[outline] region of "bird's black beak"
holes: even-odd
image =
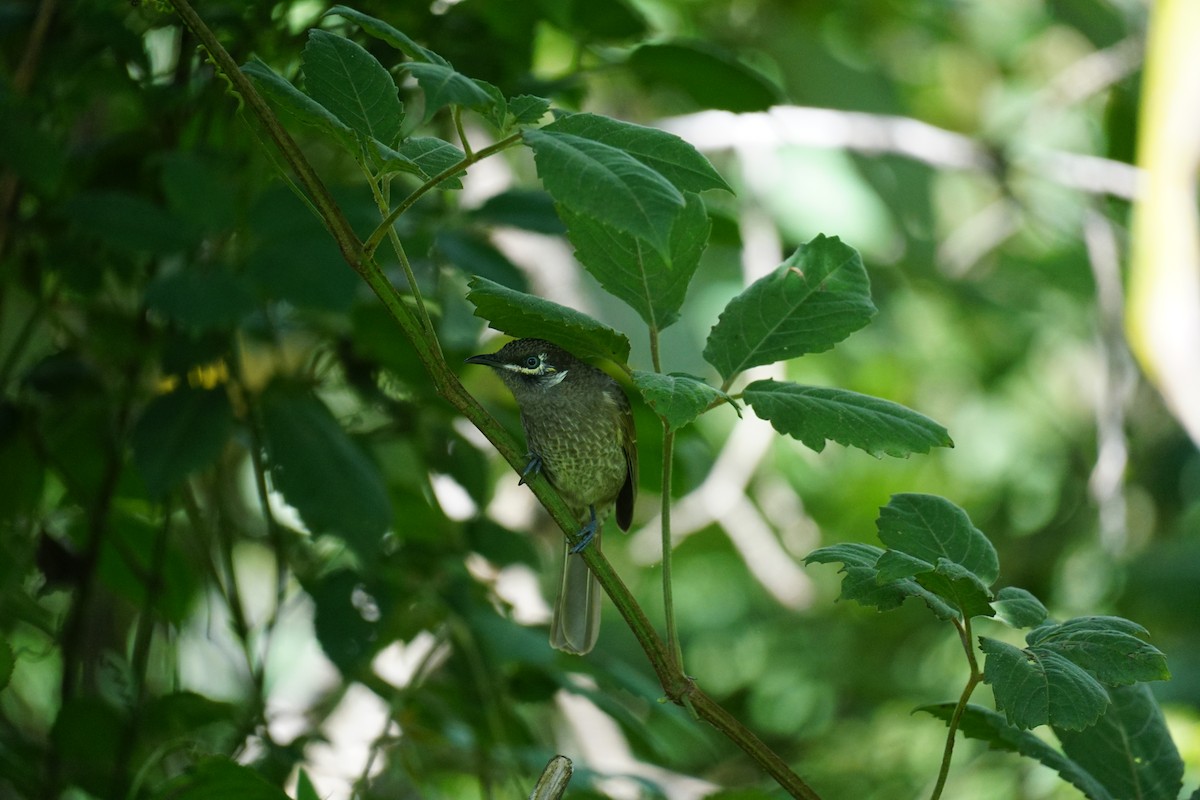
[[[480,364],[488,366],[496,366],[496,360],[493,354],[480,354],[476,355],[473,355],[465,359],[465,363],[476,364]]]

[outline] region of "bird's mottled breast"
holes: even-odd
[[[522,404],[522,421],[530,447],[542,460],[542,468],[550,482],[555,485],[568,503],[582,512],[590,505],[602,506],[614,501],[626,479],[627,465],[623,448],[622,415],[629,413],[629,403],[619,385],[604,373],[589,367],[573,367],[568,376],[559,384],[527,396]]]

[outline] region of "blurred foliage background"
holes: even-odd
[[[522,797],[554,751],[576,758],[575,797],[777,796],[732,745],[665,704],[633,640],[613,616],[589,658],[558,655],[544,641],[561,542],[514,476],[436,395],[385,314],[282,179],[270,149],[174,16],[147,3],[0,3],[0,634],[0,796],[147,796],[205,754],[231,754],[287,786],[304,765],[321,797]],[[835,570],[798,564],[817,545],[875,539],[875,513],[895,491],[937,492],[965,508],[1000,550],[1001,583],[1034,590],[1058,617],[1115,612],[1147,626],[1175,676],[1156,687],[1195,786],[1200,770],[1200,453],[1137,372],[1123,342],[1120,311],[1148,8],[1135,0],[1013,0],[1003,3],[783,2],[779,0],[439,1],[358,4],[450,60],[459,71],[503,89],[676,131],[705,151],[739,195],[710,203],[715,232],[678,324],[663,337],[665,369],[704,374],[703,340],[726,300],[817,233],[835,234],[864,253],[880,315],[835,351],[787,364],[788,378],[888,397],[946,424],[957,448],[898,462],[832,446],[818,455],[725,408],[683,431],[676,446],[676,599],[687,669],[827,797],[893,798],[929,792],[945,728],[911,709],[956,697],[965,675],[954,632],[910,605],[884,616],[838,604]],[[401,232],[451,360],[491,348],[463,295],[473,273],[580,308],[631,334],[636,368],[649,362],[641,323],[578,269],[524,151],[481,162],[458,191],[429,196],[403,218]],[[295,81],[308,27],[345,25],[314,0],[197,4],[240,64],[255,55]],[[605,537],[605,550],[652,614],[661,614],[657,546],[658,422],[639,408],[643,492],[633,535]],[[385,495],[389,534],[371,550],[308,531],[272,490],[272,476],[323,497],[333,518],[359,514],[356,476],[328,476],[330,462],[364,469]],[[1078,796],[1048,771],[964,743],[951,773],[949,796],[1037,799]],[[307,129],[293,130],[364,235],[379,218],[355,168]],[[466,385],[516,431],[513,403],[494,378],[464,369]],[[489,129],[467,117],[468,136],[483,143]],[[420,94],[411,93],[408,125],[420,122]],[[263,450],[288,469],[267,476]],[[428,129],[454,138],[443,114]]]

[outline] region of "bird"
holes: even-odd
[[[557,649],[582,656],[593,649],[599,634],[601,593],[599,585],[580,554],[592,541],[599,547],[600,529],[607,514],[615,505],[616,519],[621,530],[628,530],[632,522],[638,482],[636,429],[629,399],[617,381],[598,368],[588,364],[552,342],[534,337],[511,340],[495,353],[472,355],[465,362],[489,366],[510,390],[517,403],[529,451],[529,460],[520,477],[522,485],[540,471],[556,489],[582,525],[576,545],[567,544],[562,579],[551,628],[550,644]]]

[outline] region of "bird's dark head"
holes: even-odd
[[[511,341],[495,353],[475,355],[466,359],[467,363],[480,364],[492,367],[519,400],[524,396],[536,391],[543,391],[557,386],[565,379],[572,368],[581,364],[575,357],[553,343],[541,339],[526,338]]]

